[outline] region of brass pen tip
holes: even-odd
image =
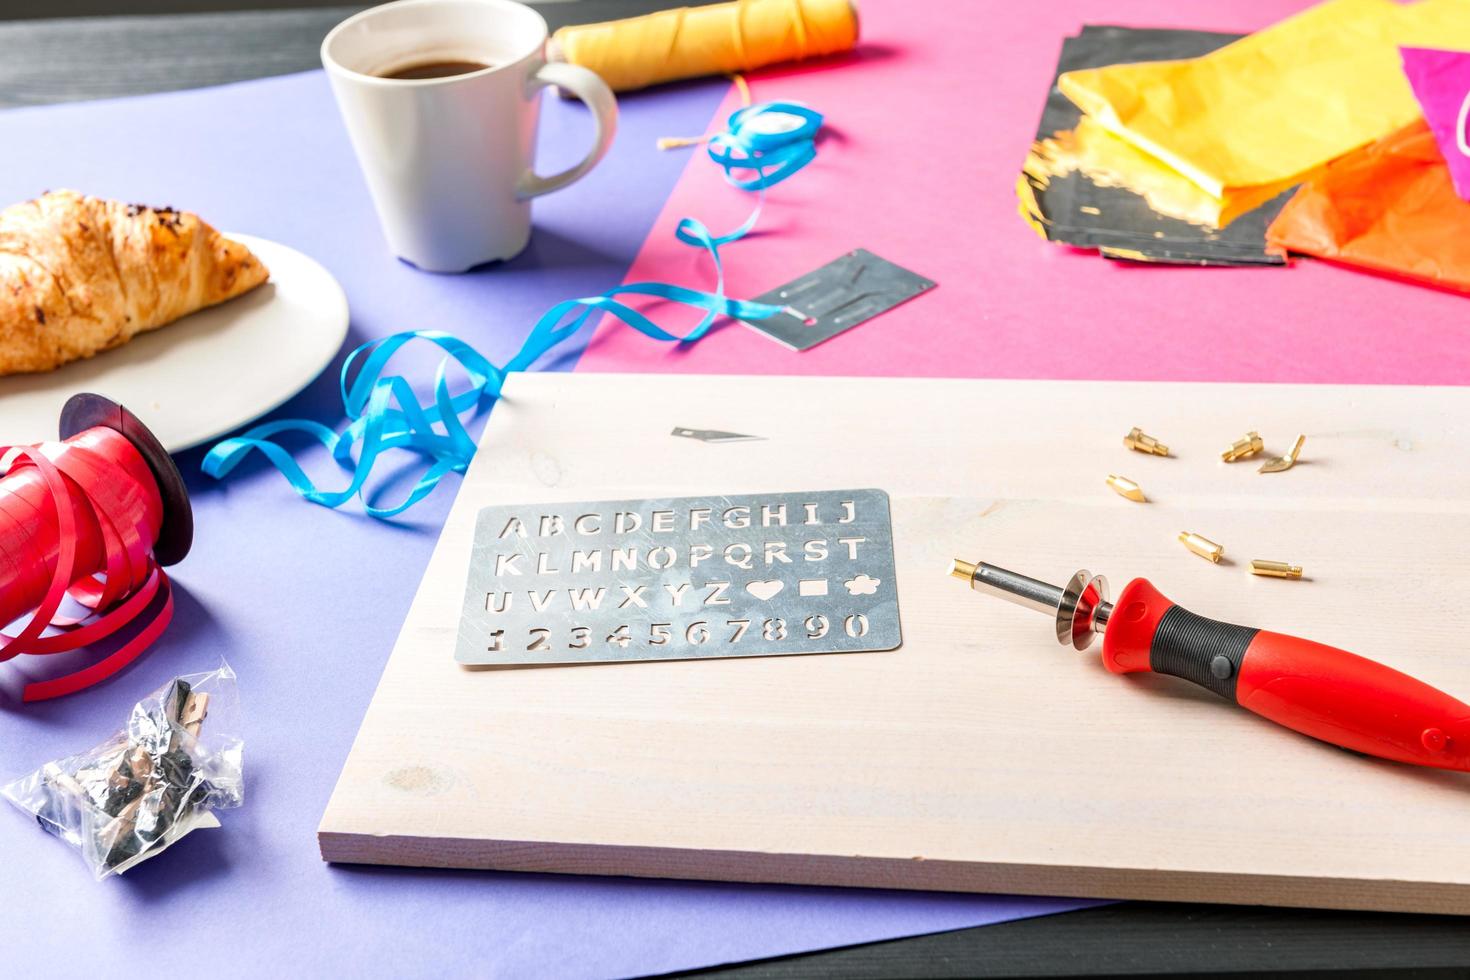
[[[1123,440],[1125,447],[1137,452],[1167,457],[1170,453],[1167,446],[1159,442],[1153,437],[1142,432],[1138,427],[1133,427]]]
[[[1137,483],[1127,478],[1114,474],[1109,474],[1105,482],[1120,495],[1128,499],[1138,502],[1146,502],[1147,498]]]
[[[1193,532],[1183,531],[1178,534],[1178,540],[1191,552],[1213,563],[1217,564],[1222,560],[1224,552],[1223,546]]]
[[[968,581],[972,580],[977,570],[977,565],[973,563],[957,558],[952,560],[949,574],[958,579],[962,579]]]
[[[1232,462],[1255,455],[1263,450],[1264,444],[1262,439],[1258,432],[1252,430],[1243,437],[1235,441],[1221,453],[1221,459],[1226,462]]]
[[[1250,562],[1250,570],[1252,574],[1262,576],[1291,579],[1302,579],[1303,572],[1302,567],[1279,561],[1257,559]]]

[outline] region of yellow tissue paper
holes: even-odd
[[[1034,144],[1023,166],[1023,174],[1044,186],[1052,177],[1080,171],[1099,187],[1122,187],[1143,197],[1156,213],[1216,230],[1278,195],[1286,186],[1255,187],[1229,189],[1220,197],[1213,196],[1169,166],[1102,128],[1096,120],[1085,115],[1074,129],[1059,132]]]
[[[1216,198],[1226,198],[1232,189],[1281,190],[1331,160],[1406,125],[1421,113],[1401,68],[1399,45],[1470,49],[1470,0],[1419,0],[1410,4],[1387,0],[1331,0],[1202,57],[1188,60],[1120,65],[1065,73],[1058,81],[1062,92],[1101,126],[1169,165]]]

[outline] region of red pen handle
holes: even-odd
[[[1103,660],[1110,671],[1121,673],[1149,670],[1185,678],[1283,726],[1354,751],[1416,765],[1470,771],[1470,706],[1423,682],[1384,665],[1337,648],[1273,632],[1219,622],[1196,615],[1167,599],[1145,579],[1134,579],[1119,594],[1104,632]]]

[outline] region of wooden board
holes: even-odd
[[[1155,675],[1110,676],[1096,657],[1057,646],[1045,617],[968,591],[945,573],[951,556],[978,558],[1058,582],[1080,567],[1108,574],[1117,587],[1141,574],[1195,612],[1342,645],[1469,696],[1470,394],[1465,389],[517,374],[491,419],[320,827],[321,854],[330,861],[1436,912],[1470,914],[1470,775],[1424,770],[1358,757],[1276,727],[1182,681]],[[904,644],[896,652],[469,671],[453,661],[474,514],[487,504],[871,486],[891,493]],[[1303,462],[1286,474],[1259,476],[1256,463],[1221,464],[1218,449],[1252,427],[1279,453],[1306,432]],[[1310,582],[1252,578],[1243,568],[1251,557],[1302,563]],[[1224,543],[1231,564],[1210,566],[1174,541],[1187,528]],[[764,435],[765,441],[713,445],[669,436],[675,425]],[[1119,440],[1135,424],[1171,444],[1177,459],[1128,453]],[[1138,480],[1152,501],[1135,505],[1103,486],[1108,472]]]

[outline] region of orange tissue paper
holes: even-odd
[[[1303,184],[1266,231],[1268,249],[1303,253],[1463,292],[1470,292],[1470,203],[1456,195],[1449,169],[1427,124],[1421,119],[1337,160]]]

